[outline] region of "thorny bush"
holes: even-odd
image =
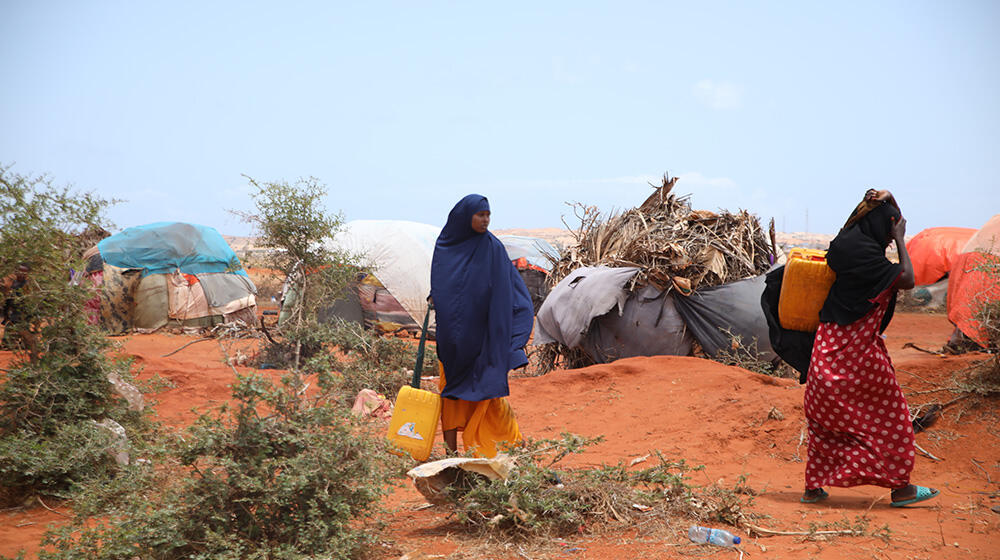
[[[599,442],[602,438],[590,439],[566,433],[558,440],[529,440],[508,451],[517,459],[517,467],[507,480],[490,480],[484,477],[463,473],[449,490],[449,497],[458,513],[459,519],[476,532],[507,537],[563,536],[611,525],[632,523],[640,519],[657,519],[667,522],[673,519],[693,519],[738,525],[750,517],[745,509],[753,500],[739,488],[730,491],[716,486],[696,487],[690,484],[689,474],[703,467],[689,467],[684,460],[671,461],[657,451],[650,454],[654,463],[650,466],[634,466],[621,462],[590,469],[558,470],[554,466],[569,454],[582,452],[584,448]]]
[[[15,354],[0,383],[0,503],[19,502],[35,494],[69,497],[85,479],[107,480],[116,470],[111,448],[126,451],[139,443],[147,426],[141,413],[128,410],[126,401],[115,394],[110,377],[130,382],[130,362],[107,357],[108,342],[90,321],[84,304],[96,295],[76,271],[83,270],[82,252],[101,237],[104,210],[110,201],[54,185],[48,177],[26,177],[0,165],[0,273],[4,324],[3,342]],[[112,420],[125,427],[129,442],[117,441],[112,432],[96,423]]]
[[[389,490],[386,481],[399,474],[399,466],[386,451],[386,441],[353,419],[339,403],[332,402],[326,393],[310,396],[302,377],[290,373],[277,384],[257,373],[238,377],[233,389],[234,405],[222,407],[216,414],[201,416],[184,438],[175,461],[147,475],[147,480],[130,491],[126,480],[119,488],[118,507],[98,522],[82,520],[48,534],[46,543],[51,551],[39,553],[42,560],[129,560],[133,558],[178,559],[241,559],[360,558],[377,537],[379,524],[375,517],[378,502]]]

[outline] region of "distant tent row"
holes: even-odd
[[[99,295],[90,305],[92,319],[113,335],[134,330],[148,332],[170,325],[189,327],[207,327],[238,319],[250,324],[256,321],[256,287],[247,275],[235,253],[218,232],[212,227],[176,222],[162,222],[130,228],[104,239],[84,254],[87,264],[85,275],[93,285],[99,286]]]
[[[335,303],[322,314],[321,318],[338,317],[360,323],[369,328],[384,332],[395,332],[402,329],[412,333],[418,333],[427,307],[427,297],[430,292],[430,272],[434,246],[441,227],[416,222],[399,220],[356,220],[347,223],[335,237],[328,241],[328,248],[360,257],[359,265],[372,272],[362,276],[348,289],[344,299]],[[538,238],[515,236],[499,236],[512,260],[524,279],[537,309],[547,293],[545,279],[558,253],[547,241]],[[433,331],[433,312],[429,330]]]
[[[698,290],[685,296],[647,286],[631,294],[624,288],[639,269],[586,267],[574,271],[549,293],[547,278],[560,253],[543,239],[520,236],[499,236],[530,291],[538,318],[537,344],[555,342],[584,349],[597,363],[636,355],[689,354],[695,341],[712,357],[726,349],[734,335],[765,359],[774,358],[767,337],[767,324],[758,304],[763,288],[763,276]],[[167,325],[205,327],[240,318],[249,324],[256,319],[256,289],[231,248],[214,228],[192,224],[163,222],[130,228],[103,240],[87,252],[86,276],[101,289],[90,310],[108,332],[152,331]],[[384,332],[418,332],[427,309],[433,248],[440,228],[416,222],[393,220],[359,220],[350,222],[329,244],[330,248],[358,256],[366,270],[347,291],[346,298],[325,310],[324,317],[338,316]],[[1000,298],[1000,284],[980,268],[1000,256],[1000,215],[996,215],[980,230],[947,227],[929,228],[917,234],[906,244],[913,262],[917,285],[947,296],[948,317],[965,336],[985,346],[985,338],[973,314],[984,297]]]

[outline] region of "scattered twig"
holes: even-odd
[[[867,509],[863,517],[867,518],[868,515],[871,511],[875,504],[879,502],[884,496],[877,496],[871,503]]]
[[[831,530],[805,531],[781,531],[769,529],[750,524],[746,527],[760,536],[801,536],[824,535],[859,535],[863,533],[853,529]]]
[[[262,316],[260,319],[261,330],[267,339],[271,344],[277,345],[278,343],[273,339],[271,335],[268,331]]]
[[[228,350],[225,347],[220,339],[218,341],[220,349],[225,359],[225,361],[230,367],[236,376],[240,375],[237,369],[236,369],[229,356]]]
[[[994,483],[991,478],[988,472],[981,466],[978,463],[975,459],[971,458],[970,457],[970,461],[986,475],[988,483],[992,484]]]
[[[40,496],[35,496],[38,502],[46,509],[54,513],[67,517],[71,517],[70,515],[63,512],[61,512],[50,507],[42,500]]]
[[[807,433],[806,427],[804,426],[800,430],[799,440],[795,451],[794,458],[798,461],[796,462],[801,462],[802,460],[799,454],[799,451],[806,437]]]
[[[936,387],[946,389],[950,389],[940,384],[931,381],[917,374],[907,370],[896,367],[895,371],[904,373],[911,376],[921,380],[928,384]]]
[[[938,356],[944,357],[946,355],[940,352],[929,350],[922,348],[911,342],[908,342],[903,345],[903,348],[912,348],[921,352]]]
[[[932,454],[924,449],[918,444],[914,440],[914,447],[921,453],[931,459],[937,461],[943,461],[943,459],[937,457]]]
[[[202,337],[202,338],[189,342],[185,344],[173,351],[163,355],[162,358],[168,357],[180,351],[193,344],[204,341],[209,340],[213,340],[215,337]]]
[[[971,393],[966,393],[959,396],[941,405],[942,410],[961,400],[962,400],[971,396]]]

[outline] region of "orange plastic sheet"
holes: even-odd
[[[982,346],[986,347],[987,341],[986,334],[975,316],[978,309],[987,301],[1000,299],[1000,283],[994,273],[987,272],[982,268],[991,267],[996,271],[1000,265],[1000,256],[987,253],[969,252],[956,257],[949,276],[947,299],[948,318],[954,324],[967,336]]]
[[[906,243],[913,265],[916,285],[929,285],[935,283],[948,274],[956,257],[961,253],[962,249],[977,230],[970,228],[948,227],[936,227],[926,229],[920,232]]]

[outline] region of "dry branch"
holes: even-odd
[[[649,284],[663,290],[669,289],[682,278],[684,287],[713,286],[761,274],[771,265],[772,247],[756,216],[744,210],[734,214],[724,210],[718,213],[692,209],[687,196],[675,196],[672,191],[678,179],[664,176],[662,183],[642,204],[621,214],[613,214],[605,218],[595,207],[575,203],[574,213],[581,223],[574,232],[575,243],[555,265],[549,280],[553,286],[580,266],[640,267],[629,289]]]
[[[763,274],[770,267],[775,246],[772,220],[770,242],[757,217],[743,209],[734,214],[724,210],[717,212],[692,209],[687,196],[677,196],[672,192],[678,180],[664,175],[661,186],[650,185],[655,189],[642,204],[623,213],[603,216],[596,207],[578,203],[571,205],[580,225],[572,233],[575,241],[555,264],[548,278],[549,285],[554,286],[576,269],[585,266],[635,267],[640,270],[626,287],[630,292],[649,284],[660,290],[676,290],[686,296],[699,287],[715,286]],[[538,370],[543,373],[559,367],[572,369],[593,364],[592,358],[583,350],[550,343],[540,347],[538,354]]]

